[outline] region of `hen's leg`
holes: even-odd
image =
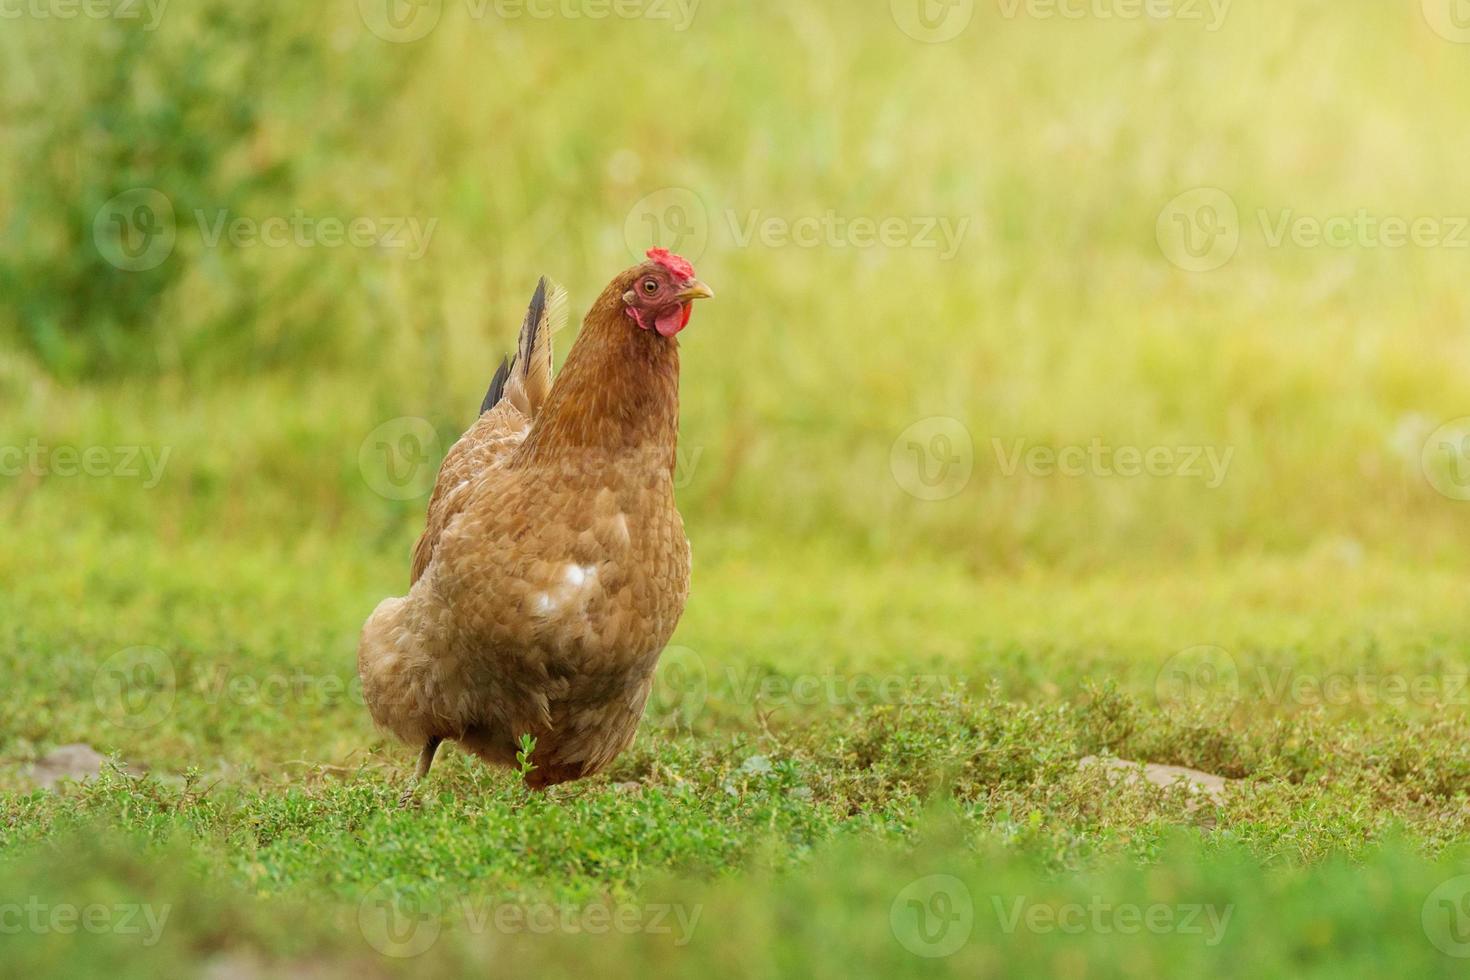
[[[443,740],[438,737],[433,737],[428,740],[421,752],[414,781],[406,788],[400,799],[400,805],[405,806],[411,801],[418,787],[427,776],[432,766],[436,752]]]
[[[416,783],[420,782],[426,778],[432,766],[436,752],[443,740],[438,737],[432,737],[426,744],[420,755],[416,776]]]

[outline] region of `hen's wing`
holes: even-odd
[[[499,464],[519,445],[549,394],[552,383],[552,336],[565,325],[568,313],[566,292],[563,288],[543,276],[539,283],[523,322],[516,354],[502,363],[490,385],[478,419],[450,450],[443,461],[429,505],[425,529],[414,548],[411,582],[417,582],[433,558],[437,543],[445,527],[461,511],[478,475]]]

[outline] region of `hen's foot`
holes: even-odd
[[[419,786],[426,778],[432,766],[437,749],[442,742],[441,738],[434,737],[429,740],[421,752],[415,776],[413,780],[405,789],[400,797],[399,808],[405,808],[413,801]]]

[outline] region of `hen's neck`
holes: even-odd
[[[623,313],[621,293],[609,290],[592,309],[520,451],[520,459],[535,464],[552,463],[572,450],[602,454],[647,453],[650,465],[672,467],[677,439],[679,361],[677,341],[639,328]]]

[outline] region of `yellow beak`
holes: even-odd
[[[712,298],[716,295],[711,288],[700,280],[696,279],[688,283],[684,289],[677,296],[678,300],[686,302],[698,299],[707,299]]]

